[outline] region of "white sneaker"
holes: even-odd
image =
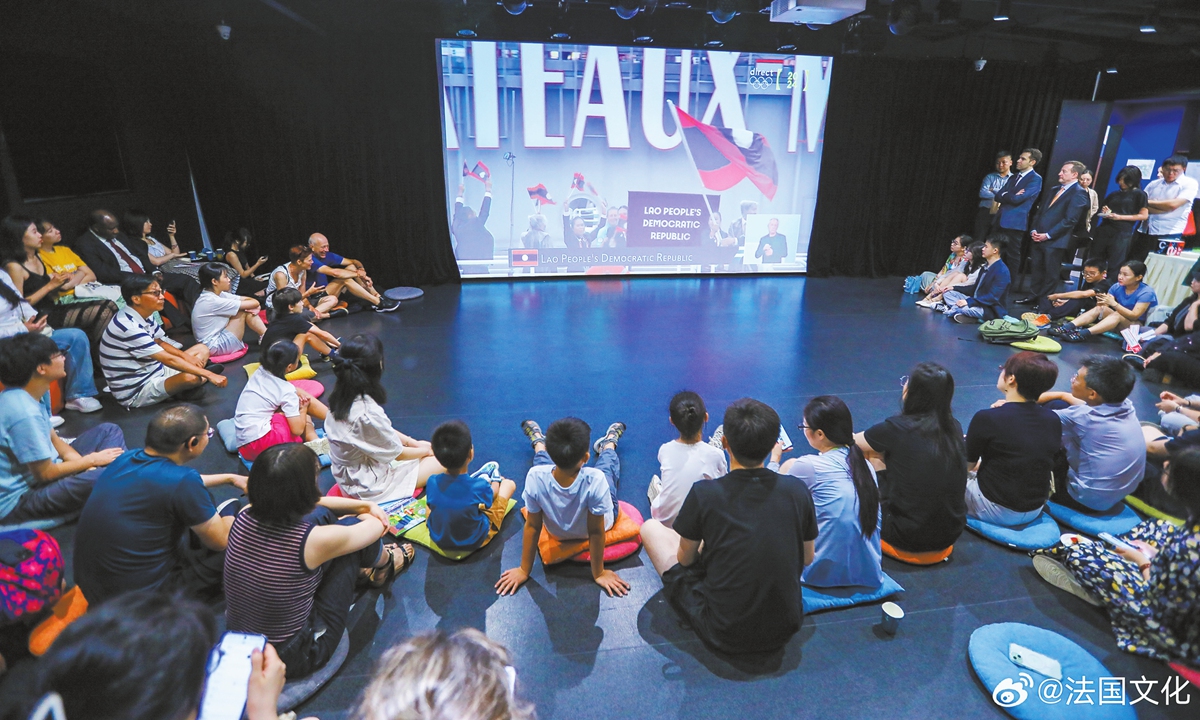
[[[1036,572],[1048,583],[1077,597],[1094,606],[1102,605],[1080,584],[1063,564],[1047,556],[1040,555],[1033,557],[1033,565]]]
[[[50,420],[52,428],[56,428],[64,424],[65,420],[60,416],[52,415]]]
[[[328,456],[330,453],[330,440],[326,437],[320,437],[315,440],[303,443],[319,455],[324,455]]]
[[[925,308],[932,309],[936,306],[934,302],[926,298],[927,299],[922,299],[915,302],[916,305]]]
[[[65,409],[83,413],[91,413],[100,411],[103,407],[99,401],[92,397],[81,397],[65,402]]]
[[[662,491],[662,481],[658,475],[654,475],[649,484],[647,492],[648,498],[652,504]]]

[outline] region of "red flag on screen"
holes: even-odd
[[[539,265],[538,249],[533,248],[531,249],[510,249],[510,265],[513,267],[535,267]]]
[[[537,201],[540,205],[555,204],[557,203],[550,198],[549,194],[544,184],[540,184],[527,188],[530,198]]]
[[[468,176],[473,177],[481,181],[487,181],[490,177],[490,171],[486,165],[482,162],[477,162],[474,167],[474,168],[468,171],[465,161],[463,165],[464,176]]]
[[[677,107],[678,117],[691,155],[701,179],[706,188],[721,191],[731,188],[744,178],[749,180],[769,199],[773,199],[777,191],[778,173],[772,150],[763,135],[746,130],[737,130],[717,127],[703,123]]]
[[[572,185],[574,189],[581,191],[584,189],[585,183],[583,174],[576,172],[573,177]]]

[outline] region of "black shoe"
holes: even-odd
[[[955,323],[962,324],[979,324],[978,319],[964,313],[954,314],[953,319]]]
[[[329,318],[333,318],[344,317],[349,315],[349,310],[344,307],[335,308],[329,312]]]
[[[400,303],[385,296],[381,296],[379,304],[375,306],[374,311],[380,313],[393,312],[399,309]]]
[[[176,399],[187,402],[197,402],[203,399],[206,395],[206,384],[185,391],[175,396]]]
[[[1133,353],[1128,353],[1122,356],[1122,360],[1131,366],[1136,370],[1141,371],[1145,369],[1145,361],[1141,356]]]
[[[214,374],[220,375],[224,373],[225,367],[223,364],[210,362],[205,369]]]
[[[1023,299],[1015,301],[1015,304],[1025,306],[1036,306],[1038,299],[1037,297],[1030,297]]]
[[[598,455],[602,452],[602,446],[608,443],[612,444],[614,448],[626,429],[626,425],[622,422],[613,422],[608,428],[605,435],[600,438],[594,443],[593,448],[594,452]]]

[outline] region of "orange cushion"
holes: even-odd
[[[54,608],[52,614],[36,626],[31,633],[29,641],[29,650],[35,656],[42,656],[50,647],[54,641],[67,626],[86,613],[88,607],[88,603],[79,587],[77,585],[61,596]]]
[[[588,539],[563,541],[553,537],[543,525],[538,542],[538,548],[543,564],[548,565],[560,563],[588,550]],[[605,534],[604,543],[606,547],[638,538],[640,539],[640,523],[623,510],[614,524]],[[522,513],[527,521],[528,515],[526,509],[522,508]]]
[[[922,552],[910,552],[895,548],[885,541],[881,541],[881,547],[883,554],[902,562],[915,565],[933,565],[947,560],[953,552],[953,546],[943,550]]]

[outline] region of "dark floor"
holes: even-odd
[[[917,361],[938,360],[958,378],[955,412],[963,423],[996,398],[997,367],[1013,350],[979,342],[976,330],[914,306],[898,278],[877,281],[775,277],[479,283],[430,289],[424,298],[391,315],[361,314],[327,324],[333,333],[377,332],[388,346],[387,409],[397,429],[424,439],[440,421],[461,417],[473,430],[477,462],[495,459],[520,486],[532,457],[518,423],[531,416],[544,424],[570,413],[588,421],[597,435],[614,419],[629,425],[619,449],[623,464],[622,497],[648,515],[647,483],[657,469],[656,448],[673,437],[666,404],[675,390],[694,389],[706,399],[715,426],[728,402],[746,395],[766,401],[793,427],[808,397],[835,393],[848,401],[860,430],[898,411],[901,378]],[[908,614],[897,637],[887,638],[874,629],[880,611],[875,605],[810,616],[775,667],[745,667],[707,651],[663,603],[660,581],[643,553],[616,566],[633,587],[627,598],[606,598],[584,567],[535,568],[531,581],[515,597],[499,599],[491,588],[502,570],[520,563],[520,515],[510,516],[499,539],[461,564],[419,550],[415,567],[396,582],[383,621],[358,624],[350,658],[332,684],[305,706],[302,713],[328,720],[345,717],[383,650],[408,635],[439,628],[477,627],[512,649],[520,694],[536,704],[540,718],[650,717],[655,718],[829,717],[926,718],[1005,717],[969,670],[966,651],[970,633],[983,624],[1002,621],[1024,622],[1058,631],[1091,651],[1117,676],[1163,680],[1171,674],[1164,665],[1118,652],[1103,613],[1045,584],[1033,573],[1029,559],[964,533],[949,564],[915,569],[885,559],[885,569],[908,590],[899,601]],[[231,368],[229,389],[211,394],[206,406],[212,421],[231,416],[245,373]],[[1092,348],[1113,353],[1117,343],[1102,339],[1089,346],[1069,346],[1054,359],[1062,368],[1057,387],[1065,390],[1078,361]],[[137,444],[153,409],[129,412],[107,408],[101,417],[119,422]],[[201,462],[202,471],[235,471],[238,463],[214,442]],[[1163,706],[1138,704],[1141,717],[1196,717],[1195,707]],[[1156,387],[1138,385],[1134,397],[1141,417],[1151,418]],[[80,417],[69,413],[63,435],[78,433]],[[73,529],[57,532],[69,557]],[[332,388],[332,373],[322,369],[320,379]]]

